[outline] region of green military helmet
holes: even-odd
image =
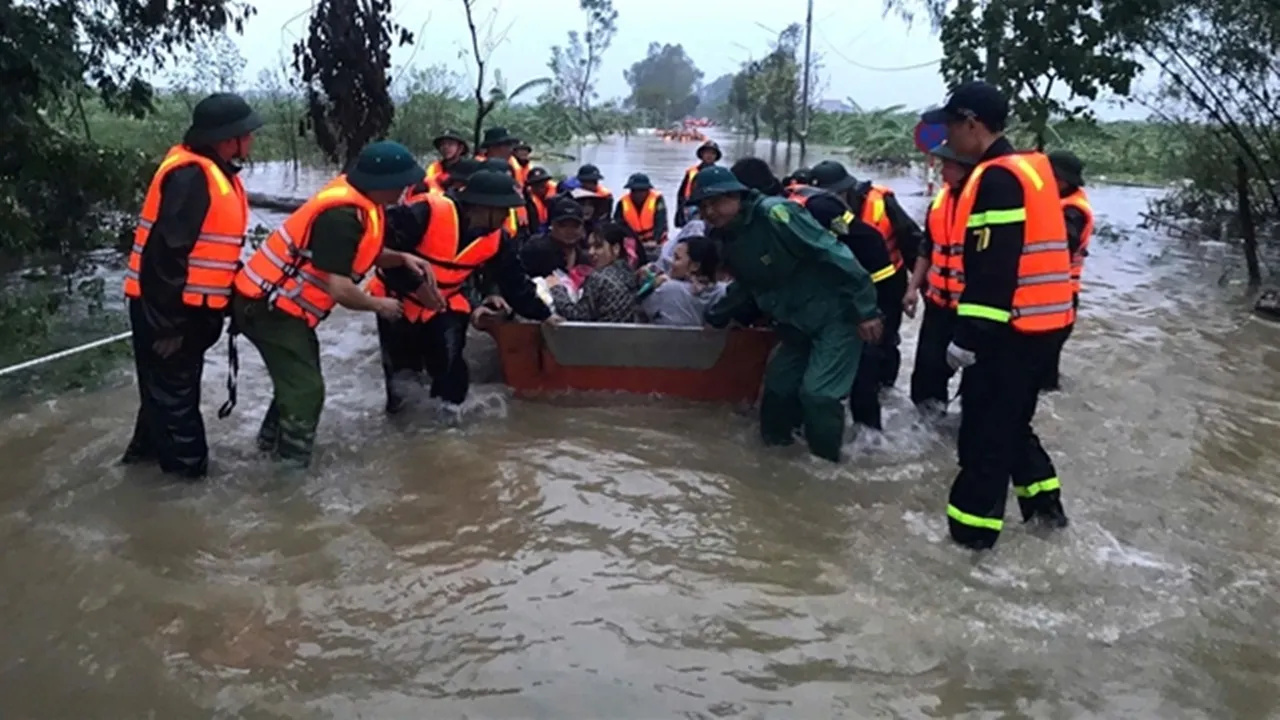
[[[953,150],[946,141],[932,149],[929,154],[942,160],[956,163],[968,167],[972,167],[977,164],[975,160],[966,156],[961,155]]]
[[[718,144],[713,140],[707,140],[697,148],[694,156],[701,160],[701,156],[704,151],[709,150],[714,151],[715,155],[715,161],[717,162],[724,156]]]
[[[1068,185],[1075,187],[1081,187],[1085,185],[1083,178],[1084,164],[1076,154],[1068,150],[1055,150],[1047,155],[1054,171],[1055,177]]]
[[[857,179],[849,173],[843,165],[837,161],[825,160],[813,167],[811,171],[811,181],[814,186],[836,193],[843,192],[857,185]]]
[[[439,151],[441,143],[446,140],[451,140],[461,144],[463,154],[469,154],[470,150],[470,146],[468,140],[455,130],[447,129],[434,138],[432,142],[434,148]]]
[[[210,146],[222,141],[245,136],[261,128],[265,124],[261,118],[240,95],[229,93],[215,93],[204,98],[195,105],[192,114],[192,121],[183,138],[183,144],[192,147]]]
[[[459,202],[470,205],[498,208],[516,208],[524,205],[524,200],[519,193],[510,174],[487,169],[472,174],[465,187],[456,196]]]
[[[745,193],[749,190],[730,170],[719,166],[713,166],[699,172],[694,179],[692,191],[685,205],[696,205],[709,198],[732,193]]]
[[[653,186],[649,176],[643,173],[634,173],[628,179],[623,189],[632,190],[652,190]]]
[[[399,143],[392,141],[384,140],[369,144],[361,151],[346,173],[347,179],[352,186],[361,191],[378,191],[400,189],[414,185],[423,180],[426,172],[408,149]]]

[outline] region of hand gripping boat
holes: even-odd
[[[771,330],[761,329],[709,330],[701,328],[629,324],[568,322],[552,327],[528,323],[504,323],[492,329],[507,385],[521,398],[572,391],[607,391],[664,396],[696,401],[754,404],[758,398],[766,365],[776,340]]]

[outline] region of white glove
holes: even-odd
[[[976,362],[977,358],[974,352],[961,347],[951,341],[946,350],[946,360],[951,369],[957,371],[970,366]]]

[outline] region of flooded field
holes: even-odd
[[[328,395],[314,471],[304,479],[280,475],[253,447],[270,388],[254,349],[243,342],[240,405],[230,421],[216,421],[226,363],[223,345],[213,350],[204,393],[215,470],[201,486],[168,485],[153,470],[116,465],[132,428],[137,393],[129,384],[6,409],[0,416],[0,541],[0,719],[186,718],[548,718],[1263,718],[1280,716],[1279,514],[1280,329],[1250,318],[1239,287],[1219,284],[1220,249],[1191,247],[1135,228],[1151,190],[1091,188],[1098,217],[1123,239],[1094,241],[1079,326],[1066,351],[1066,391],[1044,402],[1037,424],[1061,471],[1072,529],[1046,540],[1014,526],[980,562],[946,542],[945,493],[953,474],[955,417],[938,429],[919,425],[905,395],[917,323],[906,326],[907,363],[888,404],[885,436],[850,437],[843,466],[759,447],[752,418],[728,409],[649,401],[557,404],[516,401],[498,384],[477,387],[460,420],[426,409],[392,422],[385,418],[373,318],[338,312],[321,330]],[[671,197],[695,147],[635,136],[582,150],[617,192],[631,171],[643,170]],[[328,176],[261,167],[246,178],[254,191],[304,195]],[[918,217],[926,203],[917,177],[882,177]]]

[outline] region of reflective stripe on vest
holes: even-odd
[[[964,233],[957,234],[952,231],[952,221],[955,210],[955,198],[952,189],[944,184],[930,205],[926,222],[932,246],[930,265],[927,276],[926,299],[941,307],[955,310],[964,289],[963,256]]]
[[[429,192],[443,193],[449,180],[449,173],[445,171],[441,160],[438,160],[428,165],[425,176],[424,183]]]
[[[239,177],[228,177],[212,159],[194,153],[182,146],[175,146],[169,150],[152,179],[138,219],[124,280],[124,292],[127,298],[141,298],[140,279],[145,248],[160,209],[163,183],[169,173],[178,168],[193,164],[200,166],[205,176],[210,203],[195,243],[188,256],[186,277],[182,295],[183,305],[223,310],[228,306],[235,275],[240,266],[240,258],[249,220],[247,196]]]
[[[1077,189],[1074,193],[1062,199],[1061,203],[1064,210],[1069,207],[1075,208],[1083,214],[1086,220],[1084,229],[1081,234],[1079,247],[1071,257],[1071,274],[1073,290],[1076,294],[1080,293],[1082,285],[1081,280],[1087,250],[1094,227],[1094,216],[1091,206],[1083,189]]]
[[[788,191],[787,198],[805,208],[809,199],[819,195],[830,195],[838,200],[846,207],[845,212],[832,224],[839,223],[847,228],[857,219],[841,198],[826,190],[801,184],[794,187]],[[892,263],[882,268],[869,272],[873,283],[880,283],[893,277],[900,267],[900,263],[896,266]],[[828,231],[838,235],[843,234],[837,227],[827,227]]]
[[[888,217],[885,204],[886,198],[893,195],[892,190],[881,186],[873,185],[868,191],[861,210],[861,220],[876,229],[884,239],[891,262],[896,269],[903,268],[904,260],[898,245],[892,225]]]
[[[273,307],[287,314],[303,319],[313,328],[329,314],[336,302],[327,290],[328,273],[318,270],[311,264],[309,248],[313,221],[324,212],[337,207],[352,207],[356,209],[364,228],[353,262],[351,279],[359,283],[372,268],[383,248],[384,211],[381,207],[351,187],[343,175],[333,180],[286,219],[282,225],[267,238],[235,277],[235,291],[251,300],[266,297]]]
[[[497,254],[501,246],[503,231],[498,229],[483,236],[461,249],[461,232],[457,206],[447,196],[431,195],[424,200],[430,207],[428,225],[414,252],[431,263],[439,290],[452,312],[469,313],[472,307],[462,291],[466,281],[476,269],[482,266]],[[420,323],[430,320],[437,313],[424,307],[412,298],[402,298],[404,316],[409,322]],[[375,275],[368,286],[370,294],[381,297],[387,295],[387,289],[380,275]]]
[[[656,207],[661,195],[656,191],[650,190],[642,207],[638,213],[631,194],[624,195],[620,202],[621,212],[623,221],[636,235],[642,243],[652,243],[655,237]]]
[[[959,303],[957,315],[1010,323],[1017,332],[1030,334],[1060,330],[1074,322],[1073,297],[1065,223],[1053,173],[1047,157],[1043,153],[1029,152],[1002,156],[980,163],[971,174],[957,203],[952,232],[959,234],[1004,224],[1025,223],[1023,245],[1018,267],[1018,277],[1011,308],[1007,309],[974,304]],[[993,166],[1002,167],[1017,177],[1023,189],[1024,206],[1020,208],[972,213],[981,177],[986,169]]]

